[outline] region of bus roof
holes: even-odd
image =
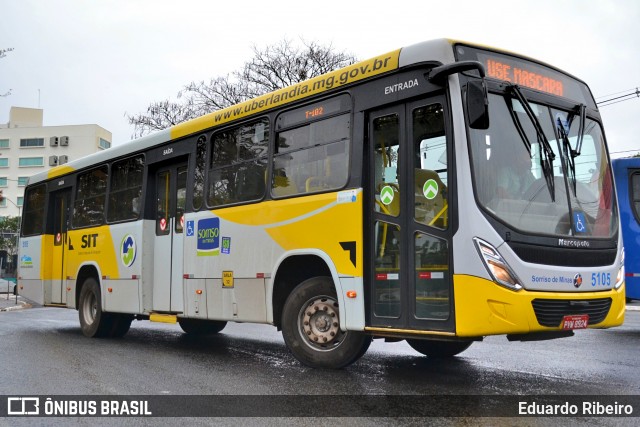
[[[173,140],[207,130],[212,128],[279,107],[331,90],[402,68],[426,62],[438,62],[445,64],[456,62],[452,47],[456,44],[463,44],[483,49],[487,49],[508,54],[513,54],[502,50],[456,40],[442,38],[410,45],[351,65],[232,106],[202,116],[154,133],[110,148],[33,175],[29,180],[29,185],[51,179],[105,162],[161,145]],[[528,58],[518,54],[522,58]]]

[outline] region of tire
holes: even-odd
[[[422,354],[431,358],[447,358],[452,357],[466,350],[472,343],[472,341],[442,341],[434,340],[412,339],[406,339],[407,343],[415,350]]]
[[[183,331],[188,334],[193,335],[211,335],[216,334],[223,330],[228,322],[224,321],[220,321],[206,320],[186,318],[179,318],[178,322]]]
[[[108,336],[113,326],[113,319],[111,315],[102,311],[101,302],[101,293],[99,285],[95,278],[89,277],[83,283],[79,299],[79,317],[82,333],[88,337],[103,337]]]
[[[371,342],[371,337],[359,331],[340,331],[339,308],[335,290],[331,278],[327,277],[314,277],[299,284],[288,297],[284,306],[281,325],[283,337],[288,348],[299,361],[308,367],[340,369],[347,366],[359,359],[367,350]]]
[[[123,337],[129,331],[131,324],[133,320],[133,316],[128,314],[111,314],[112,318],[112,324],[108,334],[107,335],[108,337],[117,338]]]

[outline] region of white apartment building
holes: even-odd
[[[11,107],[9,121],[6,125],[0,125],[0,187],[5,198],[0,204],[0,217],[20,216],[23,202],[24,190],[30,176],[50,168],[111,147],[112,133],[99,126],[92,124],[85,125],[43,126],[43,109]]]

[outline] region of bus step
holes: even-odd
[[[177,315],[167,314],[155,313],[151,313],[149,317],[149,320],[153,322],[167,323],[171,323],[173,324],[177,323]]]

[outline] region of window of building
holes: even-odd
[[[0,158],[0,168],[10,167],[9,166],[9,159],[7,158]]]
[[[44,138],[22,138],[24,139],[20,139],[20,146],[21,148],[28,147],[44,147]]]
[[[266,118],[256,122],[241,125],[215,134],[212,139],[212,144],[209,179],[208,205],[212,207],[222,205],[261,199],[264,194],[269,135],[269,123]]]
[[[107,216],[107,220],[110,222],[130,220],[138,218],[140,214],[142,205],[142,190],[144,166],[144,157],[141,155],[135,157],[114,163],[111,170],[111,182],[109,194],[109,203]]]
[[[22,207],[24,202],[24,197],[18,196],[17,199],[17,205],[18,207]]]
[[[10,147],[9,142],[10,142],[9,139],[0,139],[0,149],[3,148],[8,148]]]
[[[278,124],[303,124],[297,127],[280,132],[277,136],[276,149],[273,160],[273,176],[271,186],[273,196],[277,197],[339,189],[345,185],[348,179],[350,130],[350,114],[343,114],[321,119],[324,115],[335,114],[348,109],[349,97],[345,95],[285,113],[278,118]]]
[[[99,225],[104,222],[104,215],[106,194],[108,171],[107,166],[103,166],[78,176],[78,182],[73,215],[73,227],[82,227]]]
[[[0,187],[7,187],[8,185],[8,178],[6,177],[0,177]]]
[[[107,149],[111,147],[111,143],[108,141],[102,138],[99,138],[99,147],[103,149]]]
[[[24,158],[19,158],[19,167],[40,167],[44,166],[44,158],[42,157],[22,157]],[[2,166],[1,163],[0,166]],[[1,158],[0,161],[2,160]]]
[[[28,183],[29,177],[18,177],[18,187],[22,187],[27,185]]]
[[[7,201],[5,197],[4,199],[0,200],[0,207],[6,207],[7,205]]]
[[[25,236],[41,234],[43,232],[45,205],[46,188],[43,183],[42,185],[28,189],[25,195],[25,200],[26,202],[23,213],[22,230],[22,235]]]

